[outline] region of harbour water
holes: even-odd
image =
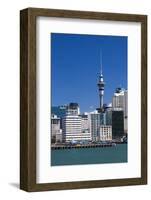
[[[127,144],[117,144],[117,145],[112,147],[108,147],[100,148],[101,147],[95,148],[89,148],[69,149],[60,149],[54,150],[56,149],[51,150],[51,166],[71,165],[91,164],[95,164],[112,163],[122,163],[127,162],[128,158],[127,151]]]

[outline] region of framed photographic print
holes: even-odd
[[[143,15],[77,11],[32,8],[28,8],[20,11],[20,188],[26,191],[38,191],[72,189],[148,184],[147,183],[147,16]]]

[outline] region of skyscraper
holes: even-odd
[[[68,141],[79,140],[79,136],[81,135],[81,117],[77,115],[65,115],[67,116],[63,117],[62,124],[63,139],[66,143]]]
[[[63,140],[66,142],[80,141],[85,140],[91,140],[91,136],[90,131],[89,132],[87,127],[86,129],[88,130],[82,131],[83,120],[82,122],[82,118],[83,119],[81,115],[80,116],[80,112],[79,105],[76,103],[70,103],[67,107],[66,117],[65,115],[62,119],[62,126]],[[88,128],[88,125],[87,126]]]
[[[92,113],[90,114],[91,118],[91,131],[92,141],[98,141],[99,140],[100,130],[100,113],[95,112],[97,113]]]
[[[120,140],[124,135],[124,114],[123,110],[116,110],[118,111],[113,110],[112,113],[112,137],[113,139],[117,139]]]
[[[113,97],[112,102],[112,107],[113,111],[123,111],[124,123],[124,132],[127,133],[127,126],[128,110],[128,95],[127,90],[124,89],[119,87],[118,89],[117,87]]]
[[[70,115],[79,115],[80,113],[80,109],[78,103],[72,103],[74,102],[70,103],[69,104],[67,107],[67,113],[65,114]]]
[[[124,107],[124,89],[123,89],[119,87],[120,88],[116,88],[114,95],[112,99],[112,106],[114,110],[119,110],[117,109],[121,110],[122,109],[123,111]]]

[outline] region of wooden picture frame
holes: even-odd
[[[147,16],[145,15],[126,14],[110,13],[96,12],[64,10],[45,9],[37,8],[28,8],[20,11],[20,17],[20,189],[31,192],[36,191],[59,190],[71,189],[92,188],[106,187],[113,186],[117,186],[136,185],[147,184]],[[36,183],[36,18],[40,16],[49,17],[55,17],[75,19],[83,19],[112,21],[129,22],[141,22],[141,177],[139,178],[112,179],[108,180],[96,180],[82,181],[70,182],[48,183]]]

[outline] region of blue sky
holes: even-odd
[[[104,99],[104,103],[109,103],[112,101],[112,97],[116,87],[122,87],[127,89],[127,42],[128,38],[125,36],[107,36],[72,34],[64,34],[52,33],[50,38],[51,52],[51,63],[52,81],[51,79],[52,87],[52,106],[62,105],[67,104],[71,102],[75,102],[79,103],[82,112],[92,111],[99,106],[99,96],[97,84],[99,72],[100,72],[100,53],[102,50],[102,57],[103,73],[105,84]]]

